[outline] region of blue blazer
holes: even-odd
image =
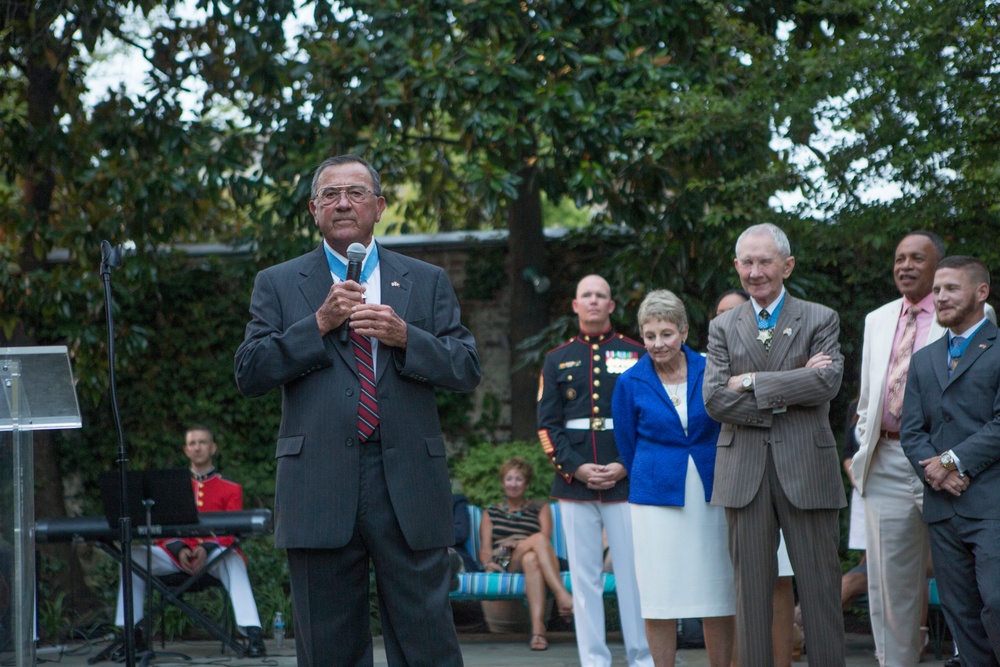
[[[629,503],[665,506],[683,506],[688,456],[692,457],[704,485],[706,503],[710,500],[713,489],[716,447],[721,426],[707,415],[703,401],[702,386],[706,362],[702,356],[685,345],[681,347],[687,359],[687,373],[688,432],[686,436],[678,414],[655,370],[648,354],[619,377],[613,396],[612,412],[616,442],[622,460],[628,472],[630,483]]]

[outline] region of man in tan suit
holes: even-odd
[[[704,391],[706,411],[722,424],[716,459],[716,475],[712,503],[726,507],[737,594],[737,632],[740,664],[749,667],[772,664],[771,627],[772,596],[777,576],[776,553],[779,527],[783,530],[799,589],[810,665],[844,665],[843,618],[840,605],[839,511],[846,503],[835,440],[829,421],[829,402],[839,391],[844,363],[839,348],[839,317],[831,308],[793,298],[782,285],[795,266],[786,235],[772,224],[750,226],[737,240],[735,267],[752,300],[711,321]]]
[[[922,517],[924,484],[914,471],[900,445],[900,427],[904,394],[911,355],[945,333],[935,316],[932,289],[936,264],[944,255],[944,243],[931,232],[916,231],[904,237],[895,248],[893,275],[900,297],[867,314],[865,322],[860,395],[856,431],[860,448],[852,460],[851,473],[856,487],[865,500],[869,609],[879,664],[903,667],[918,664],[922,651],[921,628],[927,590],[926,578],[929,533]]]
[[[947,329],[937,321],[932,290],[937,263],[945,256],[945,244],[935,233],[919,230],[906,235],[895,248],[893,278],[901,296],[866,315],[857,429],[859,448],[851,463],[851,475],[856,487],[865,500],[869,610],[879,664],[903,667],[915,665],[920,661],[926,637],[926,617],[928,530],[922,516],[924,483],[911,466],[900,444],[901,417],[911,355],[943,336]],[[995,311],[987,303],[985,310],[987,317],[995,321]]]

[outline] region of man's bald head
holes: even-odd
[[[574,312],[578,317],[581,331],[588,334],[597,335],[607,331],[611,328],[610,316],[615,308],[615,303],[611,298],[610,285],[601,275],[591,274],[580,280],[577,286],[576,297],[572,303]]]

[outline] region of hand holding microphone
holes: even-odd
[[[348,262],[345,281],[349,281],[360,282],[362,266],[366,256],[366,251],[365,246],[360,243],[355,242],[350,245],[347,250],[347,254]],[[349,318],[344,320],[339,333],[339,338],[341,343],[345,343],[349,340]]]

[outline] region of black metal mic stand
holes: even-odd
[[[120,513],[119,522],[122,557],[122,584],[124,619],[124,641],[125,663],[127,667],[135,667],[134,607],[132,577],[133,570],[131,545],[132,541],[131,521],[128,511],[128,489],[127,478],[128,460],[116,391],[114,353],[114,322],[112,310],[111,268],[121,266],[122,256],[122,246],[112,247],[107,240],[101,242],[101,259],[100,272],[104,286],[108,344],[109,374],[109,384],[112,410],[118,438],[118,464],[120,476]]]
[[[152,628],[152,613],[153,609],[152,602],[152,551],[154,544],[152,533],[152,507],[156,502],[150,498],[145,498],[141,501],[145,509],[146,535],[146,553],[145,580],[146,584],[145,607],[145,627],[146,649],[137,656],[141,658],[139,667],[145,667],[159,656],[173,656],[189,662],[192,658],[185,654],[177,652],[163,652],[157,653],[154,648]]]

